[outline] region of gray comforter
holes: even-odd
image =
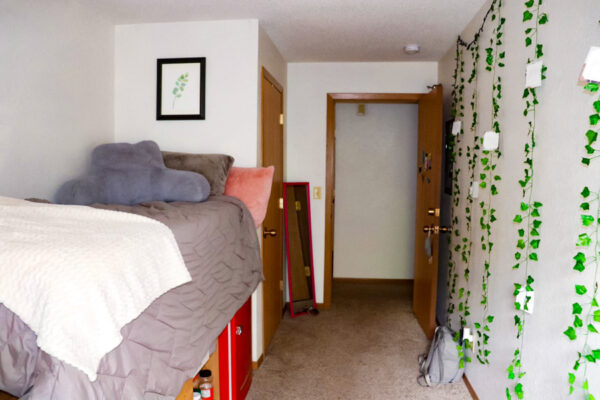
[[[91,383],[83,372],[50,356],[37,347],[35,334],[12,312],[0,303],[0,389],[29,400],[127,400],[173,398],[178,394],[184,382],[196,373],[204,357],[214,345],[216,339],[228,322],[253,292],[262,277],[258,240],[252,217],[240,200],[225,196],[216,196],[203,203],[170,203],[156,202],[135,206],[95,206],[101,208],[135,213],[161,221],[172,229],[193,281],[173,289],[156,300],[137,318],[122,329],[124,340],[119,346],[103,358],[98,370],[98,379]]]

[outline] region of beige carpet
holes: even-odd
[[[283,320],[266,354],[263,364],[255,374],[248,400],[267,400],[271,399],[292,400],[376,399],[471,400],[464,382],[433,388],[421,388],[416,381],[418,373],[417,357],[427,349],[428,343],[411,311],[412,294],[410,286],[399,284],[378,284],[336,283],[334,288],[332,309],[321,312],[319,316],[302,316],[292,320],[287,315]]]

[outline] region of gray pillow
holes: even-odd
[[[165,164],[168,168],[179,170],[191,171],[202,174],[209,181],[211,188],[211,195],[222,195],[225,189],[225,185],[229,174],[230,169],[234,162],[234,158],[228,155],[220,154],[194,154],[174,152],[170,152],[162,151]]]
[[[100,145],[93,150],[91,170],[88,175],[65,183],[57,192],[56,199],[59,204],[70,204],[87,205],[95,203],[132,205],[148,201],[177,201],[200,202],[206,200],[210,193],[210,186],[206,178],[199,174],[187,171],[180,171],[169,169],[165,166],[158,145],[152,141],[144,141],[136,144],[118,143]]]

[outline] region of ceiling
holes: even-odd
[[[313,61],[396,61],[416,60],[438,61],[455,41],[457,36],[480,9],[487,0],[80,0],[107,17],[115,24],[257,18],[264,29],[288,62]],[[421,44],[421,53],[414,56],[404,55],[403,46],[409,43]]]

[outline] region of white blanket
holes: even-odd
[[[141,216],[86,207],[39,204],[0,196],[0,302],[22,319],[38,336],[38,346],[47,353],[80,369],[94,382],[101,358],[121,343],[120,329],[139,315],[158,297],[169,290],[191,280],[172,232],[160,222]]]

